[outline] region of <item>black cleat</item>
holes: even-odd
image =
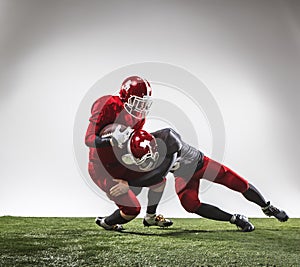
[[[167,227],[173,225],[173,222],[170,220],[163,217],[165,216],[161,215],[156,215],[152,217],[144,217],[143,222],[144,226],[148,226],[146,227],[152,226]]]
[[[120,231],[124,230],[123,226],[120,224],[111,225],[107,225],[104,220],[105,220],[105,217],[98,217],[95,219],[95,223],[99,226],[105,229],[106,230]]]
[[[262,208],[262,210],[265,214],[266,215],[270,217],[271,216],[273,216],[279,220],[280,222],[284,222],[288,220],[289,218],[285,211],[279,209],[271,205],[270,202],[267,202],[268,205],[266,207]]]
[[[239,214],[234,214],[230,220],[230,223],[234,224],[244,232],[249,232],[254,231],[255,227],[249,222],[247,217]]]

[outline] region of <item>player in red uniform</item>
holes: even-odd
[[[145,122],[145,118],[149,111],[152,102],[151,97],[152,91],[148,81],[137,76],[133,76],[125,79],[122,84],[121,89],[118,96],[107,95],[100,98],[92,105],[90,121],[85,138],[86,145],[90,148],[88,169],[92,179],[108,196],[112,200],[119,206],[120,210],[116,210],[115,218],[119,219],[122,218],[124,222],[129,221],[140,213],[140,205],[132,189],[121,196],[112,196],[110,192],[113,187],[122,182],[114,179],[122,177],[124,169],[118,168],[119,164],[112,148],[113,144],[119,146],[127,140],[131,129],[137,130],[142,128]],[[158,225],[163,227],[167,225],[172,225],[171,221],[160,216],[157,221],[156,210],[158,203],[162,196],[165,185],[165,179],[158,184],[151,187],[148,193],[148,205],[145,218],[149,225]],[[106,126],[113,123],[123,124],[129,128],[121,132],[119,128],[114,130],[113,138],[104,138],[99,135],[102,129]]]
[[[109,197],[118,205],[120,209],[115,211],[114,213],[106,217],[99,217],[95,220],[97,224],[107,230],[122,230],[122,225],[134,219],[138,215],[137,208],[140,204],[133,194],[137,195],[141,191],[141,187],[149,187],[155,189],[165,182],[165,176],[168,172],[175,161],[176,157],[176,152],[174,149],[165,154],[162,148],[160,152],[157,151],[157,143],[155,138],[150,134],[143,130],[138,130],[131,133],[130,137],[122,143],[124,146],[114,146],[113,148],[115,155],[119,162],[119,163],[117,168],[122,178],[115,186],[110,183],[105,184],[109,190]],[[155,225],[163,227],[172,225],[172,222],[161,215],[155,216]],[[149,200],[148,205],[156,207],[160,199],[160,194],[158,200],[154,196]],[[144,226],[150,226],[154,224],[145,217],[143,221]],[[120,216],[124,211],[126,212],[127,216]],[[114,139],[114,136],[106,137],[109,138]],[[160,143],[159,147],[164,147]],[[123,206],[127,206],[125,210]],[[132,212],[129,217],[129,212]]]
[[[206,218],[222,221],[227,221],[236,225],[244,232],[254,231],[254,227],[245,216],[238,214],[230,214],[212,205],[200,202],[198,194],[199,194],[200,179],[206,179],[225,186],[233,190],[241,193],[245,198],[261,207],[263,212],[268,216],[273,216],[282,222],[287,221],[289,218],[285,212],[276,208],[266,201],[259,191],[251,184],[246,180],[225,166],[207,157],[200,151],[182,141],[180,135],[171,129],[164,129],[152,133],[157,143],[157,156],[152,158],[150,162],[155,169],[146,178],[150,181],[158,182],[163,180],[167,169],[174,173],[175,178],[176,192],[183,207],[189,212],[194,213]],[[143,131],[140,135],[138,130],[130,139],[130,145],[126,154],[122,155],[122,159],[125,164],[138,164],[137,156],[132,152],[133,148],[144,142],[144,136],[148,135]],[[149,149],[142,152],[138,157],[142,157],[144,153],[149,154]],[[158,158],[162,161],[158,163]],[[168,160],[173,157],[172,161]]]

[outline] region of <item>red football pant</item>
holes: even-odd
[[[205,156],[204,157],[203,167],[194,174],[189,181],[188,181],[182,177],[175,177],[175,184],[176,192],[184,209],[189,212],[194,213],[201,205],[198,194],[199,194],[200,179],[205,179],[215,183],[221,184],[235,191],[242,193],[246,191],[249,187],[248,181],[243,178],[233,171],[225,166]]]
[[[141,207],[140,203],[133,191],[128,190],[128,192],[117,197],[114,197],[109,194],[110,190],[113,186],[117,184],[117,182],[113,181],[114,177],[103,177],[103,169],[102,165],[93,162],[89,162],[88,166],[88,170],[91,177],[94,182],[100,189],[104,191],[109,199],[115,202],[115,203],[123,213],[127,215],[136,216],[140,213]],[[166,177],[163,182],[149,187],[150,189],[154,189],[159,187],[166,182]]]

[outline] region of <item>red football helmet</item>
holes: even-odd
[[[125,79],[122,84],[120,91],[120,99],[124,102],[124,106],[125,110],[135,118],[142,119],[146,117],[149,112],[152,102],[151,98],[152,90],[148,81],[147,80],[137,76],[132,76]]]
[[[138,165],[141,170],[146,171],[150,170],[155,167],[157,160],[158,162],[159,155],[157,147],[157,143],[155,139],[152,135],[147,132],[143,130],[138,130],[133,133],[130,138],[128,142],[128,147],[127,147],[129,154],[124,155],[122,158],[123,162],[129,165],[133,164]]]

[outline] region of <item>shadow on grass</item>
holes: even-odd
[[[189,230],[185,229],[185,230],[173,228],[172,229],[168,228],[163,228],[165,229],[158,229],[164,231],[164,233],[156,233],[150,232],[152,233],[144,232],[132,231],[128,231],[124,230],[119,233],[126,234],[143,236],[179,236],[183,235],[185,236],[189,234],[206,233],[230,233],[237,232],[237,230]]]

